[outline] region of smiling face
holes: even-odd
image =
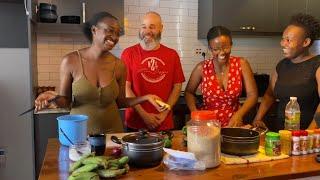
[[[120,32],[120,28],[119,24],[116,19],[115,19],[107,17],[103,19],[95,26],[94,25],[92,29],[93,39],[93,43],[97,45],[103,49],[107,51],[111,50],[116,44],[119,40]]]
[[[156,14],[152,13],[149,13],[144,16],[143,21],[140,28],[139,35],[140,43],[143,48],[149,50],[151,50],[155,48],[159,45],[161,37],[161,34],[163,27],[160,16]]]
[[[283,33],[282,39],[280,43],[281,46],[285,57],[291,59],[293,59],[304,53],[305,51],[308,47],[310,43],[309,38],[305,38],[305,33],[304,29],[298,26],[290,25],[285,29],[285,30]]]
[[[231,52],[232,42],[229,36],[223,35],[221,35],[209,41],[209,47],[212,53],[213,59],[218,61],[220,63],[227,63],[229,59]]]

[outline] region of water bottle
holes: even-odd
[[[297,97],[290,97],[290,100],[286,106],[285,111],[285,129],[288,130],[299,130],[300,128],[300,114],[301,114],[299,105],[297,101]]]

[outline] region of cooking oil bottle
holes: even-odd
[[[297,97],[290,97],[290,100],[286,106],[285,111],[285,130],[299,130],[300,128],[300,114],[301,114],[299,105],[297,101]]]

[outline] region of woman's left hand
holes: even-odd
[[[239,127],[243,125],[243,117],[237,113],[234,113],[229,122],[228,127]]]
[[[156,96],[157,95],[148,94],[147,96],[146,94],[146,99],[160,112],[164,111],[165,110],[169,108],[165,106],[161,106],[158,102],[157,104],[156,100],[163,101],[160,97]]]

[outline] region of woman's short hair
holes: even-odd
[[[300,27],[304,29],[306,38],[311,38],[310,47],[316,39],[319,38],[320,32],[320,26],[319,22],[316,18],[312,16],[307,14],[300,13],[291,17],[291,19],[289,25],[292,25]]]
[[[110,18],[114,19],[118,21],[118,19],[114,16],[111,14],[107,12],[101,12],[94,14],[92,18],[86,22],[84,24],[82,30],[87,39],[92,43],[92,41],[93,39],[91,30],[92,26],[96,26],[101,20],[102,22],[102,19],[106,18]]]
[[[209,45],[210,40],[211,40],[219,36],[223,36],[221,35],[229,37],[231,41],[231,45],[232,44],[232,40],[231,31],[225,27],[221,26],[215,26],[213,27],[209,30],[207,34],[207,40]]]

